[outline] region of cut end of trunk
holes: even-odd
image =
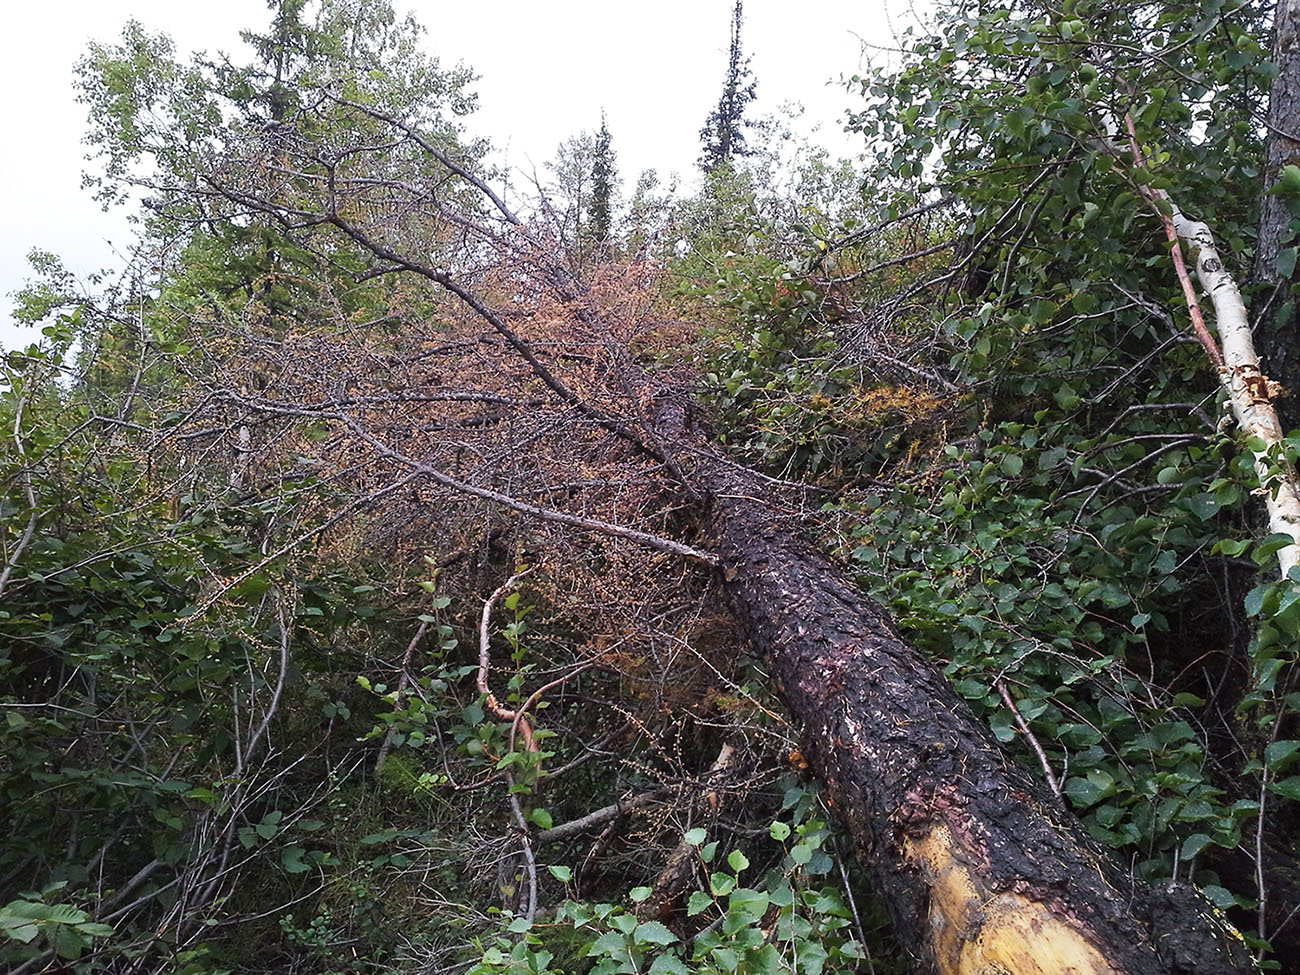
[[[993,893],[985,889],[970,862],[976,858],[963,849],[945,824],[937,824],[921,837],[909,837],[905,842],[905,859],[920,871],[930,890],[929,910],[938,975],[1119,975],[1116,970],[1076,927],[1044,905],[1016,892]]]

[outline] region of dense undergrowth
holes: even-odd
[[[217,199],[194,176],[224,167],[309,200],[315,187],[276,160],[314,139],[359,155],[381,128],[373,113],[392,108],[471,168],[485,151],[460,131],[470,79],[419,54],[418,31],[378,3],[352,23],[330,2],[310,28],[302,4],[283,3],[257,66],[177,65],[166,42],[132,26],[120,47],[96,47],[81,74],[110,197],[131,184],[153,191],[141,259],[163,269],[151,287],[80,295],[49,256],[20,310],[46,337],[7,356],[0,416],[6,533],[0,616],[1,795],[9,828],[0,843],[0,959],[14,971],[614,973],[908,971],[796,747],[797,736],[707,578],[616,538],[578,538],[487,503],[396,476],[389,456],[364,453],[372,429],[476,486],[663,532],[688,532],[689,512],[658,469],[544,401],[464,315],[426,284],[373,274],[359,243],[261,218],[240,198]],[[1092,834],[1145,878],[1194,880],[1258,942],[1292,958],[1284,888],[1263,904],[1295,819],[1297,589],[1271,577],[1250,454],[1225,418],[1200,347],[1188,340],[1177,279],[1137,183],[1158,184],[1209,222],[1248,277],[1264,150],[1257,116],[1270,76],[1264,10],[1243,3],[1078,3],[1063,13],[1032,3],[942,16],[893,76],[861,79],[856,127],[870,153],[855,169],[811,151],[783,172],[770,155],[715,167],[693,199],[656,201],[646,181],[614,240],[568,240],[600,309],[626,325],[624,348],[700,401],[702,427],[772,479],[773,495],[883,602],[1019,760],[1050,780]],[[531,341],[555,345],[565,381],[597,388],[600,345],[560,320],[523,272],[491,262],[457,236],[483,214],[464,202],[459,226],[404,212],[393,235],[416,234],[505,306]],[[1107,140],[1107,115],[1131,111],[1154,162],[1140,174]],[[488,650],[478,631],[485,600],[515,573],[532,569],[491,606]],[[428,176],[399,154],[383,178]],[[532,395],[526,419],[493,411]],[[481,405],[449,406],[454,385]]]

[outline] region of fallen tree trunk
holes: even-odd
[[[780,523],[753,480],[732,467],[700,461],[697,466],[712,498],[712,524],[732,606],[754,644],[766,657],[791,713],[803,728],[803,750],[857,847],[858,857],[893,921],[897,937],[918,957],[920,971],[949,975],[1022,975],[1127,973],[1133,975],[1203,974],[1255,971],[1255,964],[1240,937],[1195,889],[1177,883],[1155,890],[1135,881],[1092,841],[1045,787],[1012,762],[935,665],[902,639],[885,613],[822,554]]]
[[[757,475],[737,466],[691,430],[692,405],[662,390],[647,426],[675,457],[708,509],[709,530],[719,558],[721,583],[749,640],[767,661],[781,695],[802,732],[802,750],[851,838],[876,894],[891,916],[896,937],[927,975],[1209,975],[1257,971],[1257,966],[1240,935],[1197,889],[1175,882],[1156,889],[1137,880],[1094,842],[1048,788],[1015,763],[955,691],[938,666],[901,637],[887,613],[821,551],[790,528],[789,518],[763,499],[770,493]]]

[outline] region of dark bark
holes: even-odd
[[[1287,428],[1300,418],[1300,317],[1291,301],[1290,287],[1300,280],[1295,270],[1284,279],[1278,272],[1278,257],[1291,243],[1291,214],[1286,199],[1264,191],[1261,200],[1258,246],[1253,274],[1255,281],[1264,285],[1256,302],[1256,337],[1262,360],[1267,363],[1270,376],[1281,384],[1283,392],[1278,407]],[[1273,59],[1279,70],[1270,90],[1264,190],[1274,185],[1287,164],[1300,164],[1300,0],[1278,0],[1275,7]]]
[[[803,749],[846,828],[901,941],[916,955],[918,971],[943,975],[1124,972],[1130,975],[1206,975],[1255,971],[1255,963],[1237,935],[1197,891],[1179,884],[1156,890],[1139,883],[1093,842],[1046,788],[1005,755],[985,724],[958,698],[940,669],[901,638],[884,611],[761,499],[766,492],[753,477],[696,449],[694,469],[712,501],[712,527],[731,604],[755,647],[765,655],[792,715],[803,727]]]

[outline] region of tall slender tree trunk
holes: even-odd
[[[1253,276],[1256,282],[1275,287],[1262,289],[1255,306],[1257,340],[1263,360],[1269,363],[1271,376],[1281,385],[1284,394],[1279,405],[1286,426],[1294,426],[1300,418],[1300,314],[1291,302],[1290,286],[1300,280],[1299,267],[1284,276],[1279,273],[1278,258],[1291,243],[1291,215],[1285,200],[1265,191],[1261,198],[1259,233]],[[1286,164],[1300,164],[1300,0],[1277,0],[1274,17],[1274,44],[1273,59],[1279,70],[1270,91],[1264,191],[1275,184]]]

